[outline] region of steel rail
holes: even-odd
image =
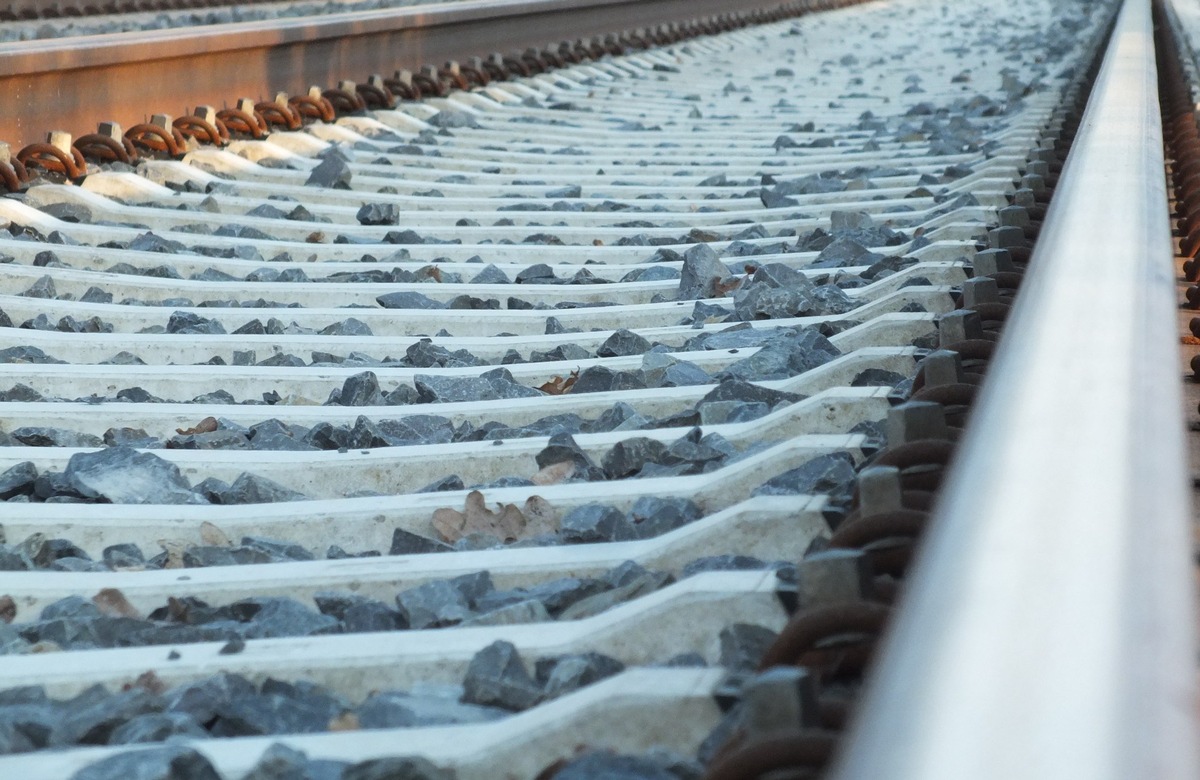
[[[1181,778],[1197,776],[1194,617],[1189,559],[1189,510],[1176,349],[1174,279],[1150,1],[1126,0],[1016,304],[909,583],[905,601],[886,642],[834,778]]]
[[[43,141],[45,131],[57,128],[86,133],[105,120],[127,125],[145,121],[147,109],[189,113],[194,105],[231,103],[241,97],[269,97],[275,89],[301,94],[311,85],[332,86],[340,79],[365,77],[473,56],[547,45],[591,36],[709,16],[778,8],[779,0],[468,0],[457,2],[282,20],[33,41],[0,46],[0,91],[6,106],[0,121],[0,139],[15,147]],[[847,4],[838,0],[810,0],[788,6],[796,10],[834,7]]]

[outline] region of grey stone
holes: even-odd
[[[388,309],[440,309],[445,308],[444,304],[417,292],[407,291],[401,291],[384,294],[376,297],[376,302],[382,307]]]
[[[847,313],[861,306],[862,302],[854,299],[847,295],[841,287],[833,284],[827,284],[816,287],[813,291],[813,296],[817,303],[817,314],[830,315],[839,315]]]
[[[878,386],[893,387],[908,378],[898,373],[877,368],[868,368],[856,375],[850,385],[854,387],[871,386]]]
[[[751,671],[755,670],[766,651],[778,636],[775,632],[761,626],[750,624],[738,623],[721,630],[719,636],[721,665],[735,671]]]
[[[100,615],[98,607],[89,600],[79,596],[68,596],[51,603],[43,608],[40,614],[40,620],[46,621],[55,619],[78,618],[90,619]]]
[[[342,769],[346,764],[339,762],[321,762],[334,765],[327,774],[318,774],[319,770],[314,770],[307,756],[302,752],[277,742],[266,749],[249,773],[240,780],[334,780],[340,778]]]
[[[479,125],[472,114],[468,112],[449,109],[444,109],[425,120],[435,127],[447,129],[454,129],[468,127],[478,129]]]
[[[559,615],[559,620],[571,620],[587,618],[604,612],[620,604],[655,590],[669,583],[672,579],[669,574],[657,572],[647,572],[642,569],[640,573],[631,573],[630,577],[617,586],[577,601]]]
[[[546,445],[535,457],[535,461],[540,469],[562,462],[572,462],[575,467],[575,476],[586,479],[603,479],[603,473],[595,464],[587,453],[582,450],[570,434],[563,433],[551,436]]]
[[[218,704],[216,721],[208,727],[214,737],[231,737],[282,734],[320,733],[327,730],[331,720],[340,714],[340,708],[326,698],[309,696],[302,698],[275,693],[235,698]]]
[[[698,410],[708,403],[717,403],[730,401],[748,403],[761,403],[771,408],[783,403],[794,403],[802,399],[806,396],[779,391],[753,384],[743,380],[730,377],[724,377],[715,389],[706,394],[697,405]]]
[[[103,442],[105,446],[127,446],[141,449],[152,448],[159,448],[163,447],[163,442],[152,436],[142,429],[122,427],[123,428],[108,428],[103,435]]]
[[[25,297],[44,299],[53,299],[57,297],[57,294],[52,276],[44,275],[40,277],[21,295]]]
[[[627,329],[621,329],[616,331],[604,341],[597,351],[598,357],[614,357],[644,354],[651,346],[650,342],[641,336]]]
[[[145,559],[141,550],[136,544],[128,543],[122,543],[105,547],[102,553],[103,562],[112,569],[138,567],[145,565]]]
[[[369,336],[374,335],[370,327],[365,323],[355,318],[351,317],[327,326],[319,331],[319,335],[348,336]]]
[[[422,554],[451,551],[451,547],[437,540],[416,534],[400,528],[394,529],[389,555],[405,555]]]
[[[732,453],[723,444],[719,447],[713,445],[723,443],[724,439],[717,434],[702,436],[700,428],[693,428],[684,436],[670,444],[662,461],[663,465],[687,464],[688,468],[682,473],[699,473],[705,470],[708,464],[718,464]]]
[[[610,506],[596,503],[591,503],[572,509],[561,521],[560,537],[566,543],[582,543],[627,541],[636,538],[634,530],[623,514],[618,510]]]
[[[530,283],[541,284],[549,283],[555,279],[554,271],[550,266],[544,263],[539,263],[528,267],[519,272],[515,278],[516,284],[526,284]]]
[[[363,728],[395,728],[482,723],[497,720],[508,715],[507,711],[501,709],[460,702],[446,697],[426,695],[421,696],[397,692],[383,692],[370,697],[361,705],[355,711]]]
[[[365,371],[347,378],[343,384],[338,399],[338,404],[344,406],[366,406],[381,405],[383,400],[378,379],[375,373],[370,371]]]
[[[623,283],[628,282],[640,282],[663,281],[679,279],[681,275],[679,271],[669,266],[657,265],[653,266],[636,268],[623,276],[619,281]]]
[[[493,400],[504,398],[532,397],[542,395],[539,391],[521,385],[513,380],[507,369],[499,368],[486,372],[478,377],[470,377],[435,375],[415,375],[414,383],[421,402],[428,403],[435,402],[440,403],[466,401]]]
[[[784,329],[752,355],[732,364],[717,375],[718,380],[730,378],[752,381],[761,381],[789,378],[817,367],[841,355],[840,350],[814,328],[803,328],[798,330]]]
[[[471,284],[508,284],[512,282],[507,275],[494,264],[488,264],[477,274],[470,281]]]
[[[658,370],[647,371],[644,366],[641,372],[647,387],[676,387],[700,385],[712,383],[713,379],[708,373],[691,362],[672,359],[671,363]]]
[[[363,205],[357,212],[356,217],[359,223],[366,226],[387,225],[399,225],[399,209],[394,203],[380,204],[373,203]]]
[[[127,691],[109,695],[67,709],[62,721],[56,729],[59,739],[68,744],[81,744],[102,745],[107,743],[114,730],[135,717],[160,711],[164,705],[163,700],[157,695],[140,688],[134,688]]]
[[[196,750],[177,745],[151,749],[122,752],[88,765],[74,774],[70,780],[221,780],[220,776],[206,757]]]
[[[531,598],[494,609],[466,620],[461,625],[466,626],[525,624],[550,621],[552,617],[542,602]]]
[[[206,450],[229,449],[247,449],[251,447],[245,435],[237,431],[229,430],[217,430],[211,432],[174,436],[166,442],[166,448],[171,449],[187,449]]]
[[[553,699],[624,671],[624,664],[614,658],[599,653],[589,652],[558,657],[545,664],[541,661],[537,664],[539,681],[543,681],[544,699]]]
[[[533,598],[543,603],[550,614],[556,616],[576,602],[602,591],[609,586],[599,579],[566,577],[548,581],[520,591],[521,595],[518,599],[525,597]]]
[[[396,597],[396,603],[400,614],[408,626],[413,629],[434,628],[458,624],[472,615],[470,603],[463,591],[447,580],[435,580],[401,592]]]
[[[218,708],[222,702],[235,698],[256,695],[256,687],[242,676],[225,672],[221,672],[192,682],[183,683],[171,689],[165,694],[166,702],[165,711],[184,713],[200,724],[212,721],[216,716]]]
[[[221,497],[221,504],[251,504],[306,500],[306,496],[269,479],[247,472],[241,474]]]
[[[452,474],[434,481],[416,491],[420,493],[453,491],[465,489],[465,484],[459,476]]]
[[[815,268],[834,268],[861,265],[871,265],[880,258],[871,252],[861,244],[850,238],[840,237],[835,239],[819,252],[816,258],[808,267]]]
[[[337,618],[319,613],[295,600],[281,597],[254,597],[235,602],[229,606],[230,613],[240,622],[253,622],[260,637],[312,636],[337,633],[342,629]]]
[[[405,627],[400,615],[381,601],[360,595],[323,592],[319,592],[314,595],[314,600],[320,612],[341,621],[344,632],[351,633],[396,630]]]
[[[203,317],[192,312],[175,311],[170,315],[166,328],[166,333],[177,334],[196,334],[219,335],[227,333],[219,321]]]
[[[698,505],[689,499],[681,498],[666,498],[655,496],[642,496],[635,503],[627,515],[637,537],[643,539],[656,537],[694,521],[702,517],[702,511]]]
[[[326,188],[349,189],[353,174],[346,160],[337,155],[327,155],[317,166],[313,168],[305,182],[305,186],[314,186]]]
[[[189,504],[206,503],[202,497],[193,492],[177,466],[153,454],[139,452],[131,448],[120,446],[103,449],[96,452],[75,454],[69,460],[63,475],[68,485],[81,496],[122,504]]]
[[[554,774],[555,780],[679,780],[678,776],[648,759],[636,756],[618,755],[606,752],[594,751],[573,759]]]
[[[464,349],[452,352],[443,347],[433,344],[431,340],[426,338],[411,345],[406,350],[405,361],[415,367],[459,367],[480,365],[480,361]]]
[[[701,404],[697,406],[700,413],[700,421],[702,425],[715,425],[744,422],[760,418],[772,411],[766,404],[759,402],[719,401]]]
[[[347,767],[341,776],[341,780],[455,780],[456,774],[453,770],[440,768],[424,757],[387,757],[367,760]]]
[[[621,390],[642,389],[646,387],[646,383],[638,372],[614,371],[606,366],[597,365],[586,368],[579,374],[570,392],[577,394],[596,392],[604,392]]]
[[[38,476],[38,471],[33,461],[25,461],[17,464],[0,473],[0,500],[7,500],[19,495],[31,495],[34,490],[34,486]]]
[[[686,578],[702,572],[713,571],[724,571],[757,570],[769,568],[768,564],[760,559],[751,556],[735,555],[718,555],[699,558],[685,565],[681,572],[682,577]]]
[[[713,297],[717,283],[729,275],[729,271],[721,262],[715,251],[706,244],[696,244],[684,253],[677,298],[681,300]]]
[[[106,743],[112,745],[162,742],[173,736],[180,736],[192,738],[204,738],[209,735],[201,726],[183,713],[172,713],[152,712],[133,717],[113,729]]]
[[[735,318],[743,321],[802,317],[824,313],[818,300],[810,289],[778,288],[760,284],[753,284],[748,287],[735,291],[733,295]]]
[[[541,689],[528,673],[514,645],[505,641],[496,641],[477,653],[469,664],[464,681],[463,702],[498,707],[512,711],[521,711],[534,705],[541,698]]]
[[[794,495],[799,494],[826,495],[830,494],[841,495],[849,492],[856,477],[853,459],[847,452],[834,452],[816,457],[795,468],[782,473],[765,482],[753,491],[753,495]]]
[[[667,445],[660,441],[644,437],[635,437],[618,442],[603,456],[602,467],[608,479],[621,479],[634,476],[649,462],[661,462],[667,450]]]
[[[300,561],[314,560],[315,556],[306,548],[301,545],[284,540],[277,540],[264,537],[244,536],[240,542],[241,546],[259,550],[269,555],[273,562]]]

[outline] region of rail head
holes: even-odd
[[[1150,0],[1125,0],[1015,306],[908,585],[908,590],[834,775],[838,778],[1155,778],[1197,776],[1189,516],[1175,324],[1176,303]]]

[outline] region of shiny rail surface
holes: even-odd
[[[835,777],[1099,778],[1196,776],[1194,595],[1189,580],[1189,507],[1176,368],[1175,295],[1150,2],[1129,0],[1123,9],[1033,256],[1031,267],[943,495],[858,723]]]

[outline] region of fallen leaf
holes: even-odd
[[[214,524],[208,521],[204,521],[200,527],[200,537],[203,544],[211,546],[231,546],[232,542],[226,534]]]
[[[141,618],[141,614],[128,600],[124,594],[118,589],[112,588],[106,588],[99,591],[91,600],[102,614],[113,617]]]
[[[17,612],[17,607],[12,597],[8,595],[0,596],[0,619],[5,623],[12,623],[16,616]]]
[[[526,537],[544,534],[557,533],[560,528],[560,519],[558,511],[545,499],[537,495],[532,495],[526,501],[521,509],[527,521],[525,532]]]
[[[336,732],[341,731],[351,731],[360,729],[361,725],[359,719],[356,714],[350,711],[346,711],[330,720],[327,730]]]
[[[176,433],[180,435],[192,435],[213,432],[218,429],[218,421],[213,417],[206,417],[193,428],[183,429],[176,428]]]
[[[305,239],[306,243],[324,243],[326,239],[325,233],[317,231],[309,234]]]
[[[571,461],[564,461],[559,463],[548,465],[537,472],[530,478],[534,483],[541,486],[557,484],[569,479],[575,472],[575,464]]]
[[[133,683],[122,686],[124,690],[128,691],[134,688],[140,688],[154,694],[162,694],[167,688],[166,684],[152,671],[146,671],[137,677]]]
[[[570,373],[567,377],[555,376],[550,380],[537,388],[543,392],[552,395],[560,395],[569,392],[578,379],[579,371],[575,370]]]
[[[167,555],[167,559],[162,568],[172,569],[184,567],[182,557],[187,545],[182,542],[174,540],[157,540],[159,545]]]
[[[434,528],[443,541],[451,543],[471,534],[478,533],[491,535],[506,541],[513,541],[524,536],[528,522],[521,510],[514,504],[498,504],[495,511],[489,509],[481,492],[476,490],[468,494],[462,512],[448,508],[442,508],[435,511],[432,522]]]
[[[741,287],[744,277],[732,276],[714,283],[714,291],[712,297],[717,298],[725,297],[730,292]]]

